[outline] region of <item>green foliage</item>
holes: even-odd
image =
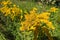
[[[0,40],[6,40],[3,34],[0,32]]]

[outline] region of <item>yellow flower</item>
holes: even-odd
[[[48,12],[42,12],[41,15],[45,15],[49,16],[51,14]]]
[[[50,9],[50,12],[56,12],[58,9],[59,8],[53,7]]]
[[[10,15],[12,20],[14,20],[14,18],[15,16],[11,14],[12,15]]]
[[[20,16],[21,18],[20,19],[24,18],[22,17],[24,16]]]
[[[37,18],[42,19],[47,19],[48,21],[50,14],[49,12],[43,12],[37,16]]]
[[[36,6],[35,8],[34,6],[33,10],[37,10]]]
[[[21,8],[20,10],[21,14],[23,12]]]
[[[8,3],[8,1],[6,2],[7,1],[3,1],[2,4],[7,5]]]
[[[2,13],[3,12],[4,15],[6,16],[10,14],[11,12],[10,13],[10,8],[9,8],[6,6],[3,7],[0,9]]]
[[[25,28],[24,27],[20,27],[20,31],[25,31]]]
[[[32,14],[36,12],[33,10],[29,12],[32,13]]]
[[[6,14],[8,14],[4,16],[6,16],[11,14],[10,9],[9,7],[7,11],[6,9]]]
[[[55,28],[52,23],[53,22],[48,22],[47,25],[49,28],[54,30]]]
[[[46,24],[50,21],[45,19],[44,19],[40,19],[40,21],[46,23]]]
[[[29,14],[27,14],[26,16],[25,14],[25,19],[28,20],[30,20]]]
[[[8,4],[12,4],[9,0],[8,1],[4,1],[0,4],[2,4],[6,6]]]
[[[31,26],[30,30],[35,30],[36,28],[37,27]]]

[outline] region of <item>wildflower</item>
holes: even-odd
[[[20,19],[24,18],[22,17],[24,16],[20,16],[21,18]]]
[[[2,4],[7,5],[8,3],[8,1],[6,2],[7,1],[3,1]]]
[[[54,30],[55,28],[52,23],[53,22],[48,22],[47,25],[49,28]]]
[[[36,6],[35,8],[34,6],[33,10],[37,10]]]
[[[2,4],[6,6],[8,4],[12,4],[12,2],[8,1],[4,1],[0,4]]]
[[[31,26],[30,30],[35,30],[36,27]]]
[[[49,12],[43,12],[37,16],[39,19],[47,19],[48,21],[50,14]]]
[[[0,9],[1,12],[4,14],[4,16],[9,16],[13,20],[16,16],[20,15],[22,13],[22,10],[19,7],[17,7],[17,5],[14,4],[12,4],[12,2],[10,0],[2,1],[1,4],[3,6]],[[11,4],[12,4],[12,5]]]
[[[59,8],[53,7],[50,9],[50,12],[56,12],[58,9]]]
[[[20,10],[21,14],[23,12],[21,8]]]
[[[24,27],[20,27],[20,31],[25,31],[25,28]]]
[[[28,20],[29,20],[30,16],[29,18],[29,14],[27,14],[26,16],[25,14],[25,19]]]

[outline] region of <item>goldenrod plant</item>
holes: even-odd
[[[58,25],[56,22],[58,21],[59,22],[57,19],[58,19],[58,14],[60,13],[59,10],[60,12],[59,8],[57,8],[54,6],[51,7],[49,6],[44,7],[45,5],[41,4],[43,3],[39,4],[41,3],[35,5],[35,3],[30,4],[30,2],[26,2],[28,3],[24,2],[22,3],[21,1],[18,6],[17,2],[16,4],[12,2],[14,1],[10,0],[1,0],[0,5],[1,3],[0,7],[1,5],[0,10],[0,40],[54,40],[53,36],[55,36],[54,32],[55,33],[56,32]],[[15,1],[17,0],[13,0]]]

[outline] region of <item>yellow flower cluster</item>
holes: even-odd
[[[12,4],[12,2],[10,2],[10,0],[6,1],[4,1],[0,4],[4,4],[2,5],[7,6],[7,4]]]
[[[50,13],[48,12],[44,12],[40,13],[40,14],[36,12],[37,8],[33,8],[33,10],[29,11],[31,12],[24,15],[25,17],[25,21],[21,22],[22,27],[21,25],[20,29],[21,31],[28,30],[35,30],[37,28],[35,27],[39,27],[43,24],[41,23],[45,23],[46,24],[48,28],[52,29],[56,29],[55,28],[52,23],[53,22],[49,21],[49,19]]]
[[[0,8],[0,11],[6,16],[10,16],[12,20],[13,20],[15,16],[16,16],[22,12],[23,11],[19,8],[14,4],[15,5],[9,5],[13,3],[9,1],[2,1],[3,2],[0,4],[4,6]]]

